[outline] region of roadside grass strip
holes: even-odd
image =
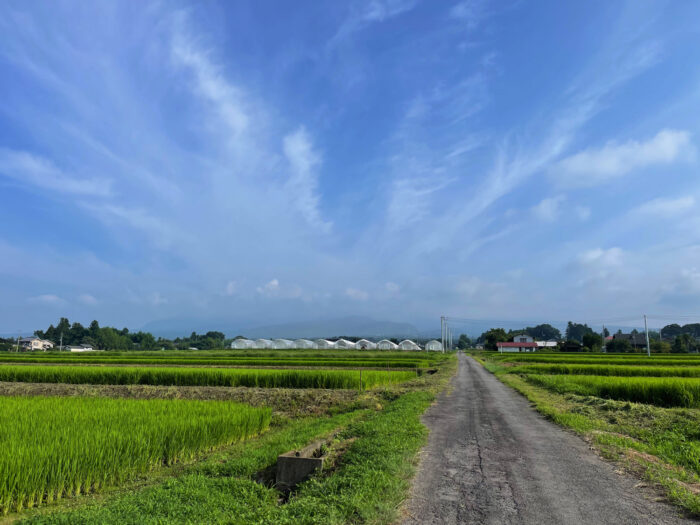
[[[413,392],[402,396],[378,411],[363,412],[360,416],[342,415],[326,419],[291,421],[243,446],[236,445],[236,452],[225,459],[216,458],[155,486],[75,509],[27,516],[21,523],[44,524],[123,524],[156,525],[188,523],[236,524],[333,525],[348,523],[393,523],[396,519],[400,505],[407,495],[418,449],[426,443],[427,429],[420,423],[420,416],[434,398],[429,392]],[[273,488],[253,481],[255,474],[274,464],[278,454],[303,446],[322,431],[329,432],[342,422],[346,425],[337,438],[352,443],[334,468],[299,485],[286,504],[279,504],[279,493]]]
[[[95,384],[126,385],[209,386],[279,388],[362,389],[405,382],[418,376],[419,371],[339,370],[249,369],[207,368],[128,367],[42,366],[4,365],[0,367],[0,381],[41,383]]]
[[[680,407],[695,408],[700,407],[700,378],[633,377],[597,376],[549,375],[524,374],[525,379],[531,383],[561,394],[567,393],[650,404],[663,407]]]
[[[700,367],[654,366],[631,366],[612,364],[538,364],[536,365],[526,365],[510,368],[509,373],[530,374],[557,374],[611,376],[664,377],[700,377]]]
[[[98,490],[106,485],[122,482],[157,466],[191,459],[200,452],[249,438],[267,429],[271,419],[271,410],[229,402],[177,400],[133,400],[98,398],[30,397],[1,397],[0,402],[0,513],[4,514],[45,503],[50,503],[60,498]]]

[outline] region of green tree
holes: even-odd
[[[527,327],[525,330],[526,333],[531,336],[535,339],[540,340],[561,339],[561,332],[556,328],[549,324],[542,324],[532,327]]]
[[[507,342],[509,339],[508,335],[503,328],[496,328],[495,329],[491,329],[483,334],[482,334],[481,338],[485,341],[485,349],[490,350],[497,350],[497,342]]]
[[[467,335],[465,334],[460,334],[457,344],[457,348],[462,349],[466,349],[471,347],[471,341]]]
[[[602,346],[603,340],[602,336],[593,332],[589,333],[583,334],[582,341],[583,345],[593,351],[599,351]]]
[[[634,350],[631,344],[628,340],[624,339],[614,339],[611,341],[607,342],[606,347],[607,352],[614,353],[620,352],[621,353],[626,353],[633,352]]]
[[[566,332],[565,336],[567,340],[573,340],[583,343],[583,337],[585,334],[594,333],[592,329],[586,324],[580,324],[569,321],[567,325]]]

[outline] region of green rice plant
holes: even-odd
[[[550,355],[536,356],[518,355],[503,357],[487,357],[491,360],[503,363],[538,363],[561,364],[581,364],[602,365],[606,364],[615,365],[640,366],[700,366],[700,359],[690,358],[689,357],[672,359],[666,358],[661,358],[656,356],[648,357],[637,354],[632,357],[573,357],[569,356],[559,357],[560,356],[552,357]]]
[[[680,407],[695,408],[700,407],[700,378],[631,377],[594,376],[549,375],[527,374],[523,376],[529,382],[561,394],[567,393],[643,403],[666,407]]]
[[[254,369],[217,368],[117,367],[58,366],[25,365],[0,365],[0,381],[42,383],[99,384],[120,385],[125,384],[189,386],[210,386],[280,388],[363,389],[390,384],[400,383],[415,377],[420,371],[337,370]]]
[[[557,374],[580,375],[615,376],[684,377],[700,377],[700,367],[664,366],[631,366],[612,364],[539,364],[514,367],[509,369],[509,373],[530,374]]]
[[[190,459],[202,451],[242,440],[262,432],[269,426],[271,410],[229,402],[176,400],[137,400],[94,398],[36,397],[2,397],[0,401],[0,514],[20,510],[71,495],[98,490],[105,485],[118,483],[159,465]]]

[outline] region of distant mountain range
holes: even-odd
[[[321,338],[345,336],[368,337],[389,337],[406,338],[427,336],[410,323],[405,323],[375,320],[367,317],[359,316],[349,316],[340,318],[258,326],[234,326],[230,321],[170,319],[155,321],[146,324],[141,329],[154,335],[169,338],[188,336],[193,331],[204,333],[215,330],[223,332],[229,337],[240,335],[250,338]],[[439,327],[435,332],[439,335]]]

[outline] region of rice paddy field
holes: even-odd
[[[700,356],[688,354],[577,354],[549,353],[517,354],[496,354],[481,352],[474,355],[484,366],[506,383],[528,397],[538,410],[556,422],[580,433],[605,455],[619,462],[624,468],[661,488],[671,500],[682,506],[694,516],[700,516]]]
[[[425,440],[425,430],[419,419],[438,391],[445,386],[456,365],[453,355],[421,352],[390,352],[319,350],[225,350],[219,351],[105,352],[83,355],[52,352],[32,354],[0,353],[0,517],[2,523],[119,523],[246,522],[245,515],[257,523],[354,523],[359,512],[366,514],[366,521],[390,521],[406,494],[415,455]],[[298,486],[283,502],[273,479],[261,472],[273,472],[278,455],[299,448],[321,439],[330,457],[323,472]],[[318,499],[318,483],[346,487],[320,507],[309,503]],[[185,492],[172,488],[187,485]],[[230,489],[217,489],[224,482]]]

